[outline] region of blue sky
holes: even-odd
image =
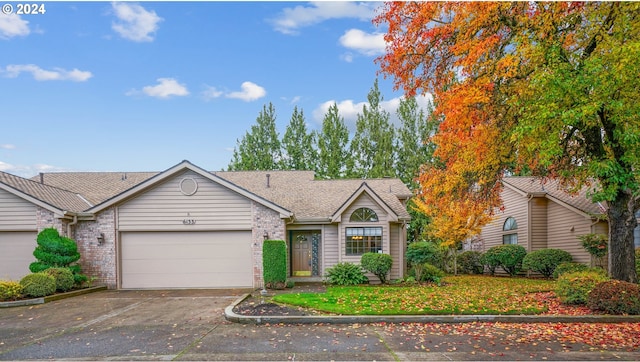
[[[271,102],[276,109],[278,131],[283,134],[295,105],[303,110],[310,129],[319,129],[326,110],[334,101],[351,129],[377,76],[374,59],[384,51],[383,31],[370,23],[380,2],[44,2],[45,14],[16,15],[18,2],[6,2],[14,8],[12,14],[0,13],[0,101],[2,107],[0,141],[0,171],[30,177],[40,172],[73,171],[162,171],[186,159],[208,170],[220,170],[228,166],[235,144],[254,123],[263,106]],[[391,80],[379,77],[379,86],[384,98],[384,108],[394,115],[401,92],[393,92]]]

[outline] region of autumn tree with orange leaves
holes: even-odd
[[[586,186],[590,188],[592,201],[606,202],[610,241],[609,272],[613,278],[635,282],[633,231],[637,224],[635,214],[640,207],[640,93],[636,87],[640,72],[640,2],[388,2],[373,22],[388,27],[385,37],[388,51],[377,60],[383,74],[394,78],[396,88],[402,88],[409,96],[428,92],[434,95],[434,115],[441,122],[438,131],[430,140],[436,144],[435,161],[424,165],[419,180],[418,207],[432,217],[441,237],[455,242],[476,232],[501,205],[499,180],[509,171],[560,179],[569,191]]]

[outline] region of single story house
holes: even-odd
[[[17,279],[29,273],[28,265],[35,260],[33,256],[37,232],[48,227],[56,227],[60,233],[77,241],[84,273],[113,288],[132,289],[262,287],[262,242],[266,239],[283,239],[288,245],[288,269],[291,277],[319,280],[328,268],[339,262],[358,262],[364,252],[378,252],[390,254],[394,260],[390,278],[403,278],[406,240],[406,224],[411,220],[405,206],[412,193],[399,179],[366,179],[316,180],[312,171],[276,171],[208,172],[186,160],[162,172],[77,172],[43,173],[31,179],[0,172],[0,279]]]
[[[524,246],[528,252],[548,248],[561,249],[570,253],[575,261],[587,264],[592,264],[591,256],[584,250],[578,237],[589,233],[608,234],[608,224],[605,218],[606,205],[595,203],[588,199],[586,187],[576,194],[570,194],[564,191],[557,181],[550,179],[544,181],[535,177],[505,177],[502,181],[503,188],[501,194],[503,209],[497,212],[493,221],[482,228],[481,232],[473,243],[472,250],[485,251],[493,246],[505,244],[518,244]],[[636,228],[636,247],[640,245],[640,228]]]

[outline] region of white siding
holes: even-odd
[[[174,230],[179,231],[202,230],[247,230],[252,228],[251,202],[247,198],[236,193],[193,172],[189,171],[168,180],[118,207],[118,227],[119,231],[148,230]],[[197,192],[193,195],[187,196],[180,191],[180,182],[185,178],[194,178],[198,184]],[[193,220],[194,224],[185,224],[186,220]]]
[[[4,190],[0,190],[0,230],[9,231],[32,231],[37,229],[36,212],[36,206],[33,204]]]

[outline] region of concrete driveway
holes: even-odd
[[[458,335],[428,333],[406,329],[404,325],[364,324],[255,325],[235,324],[225,320],[223,310],[247,290],[185,290],[181,291],[104,291],[39,305],[0,309],[0,360],[42,360],[47,359],[108,360],[392,360],[553,360],[640,359],[638,351],[603,351],[591,352],[588,346],[578,345],[567,346],[557,341],[542,341],[534,346],[525,344],[507,348],[500,342],[501,338],[518,338],[496,330],[491,340]]]

